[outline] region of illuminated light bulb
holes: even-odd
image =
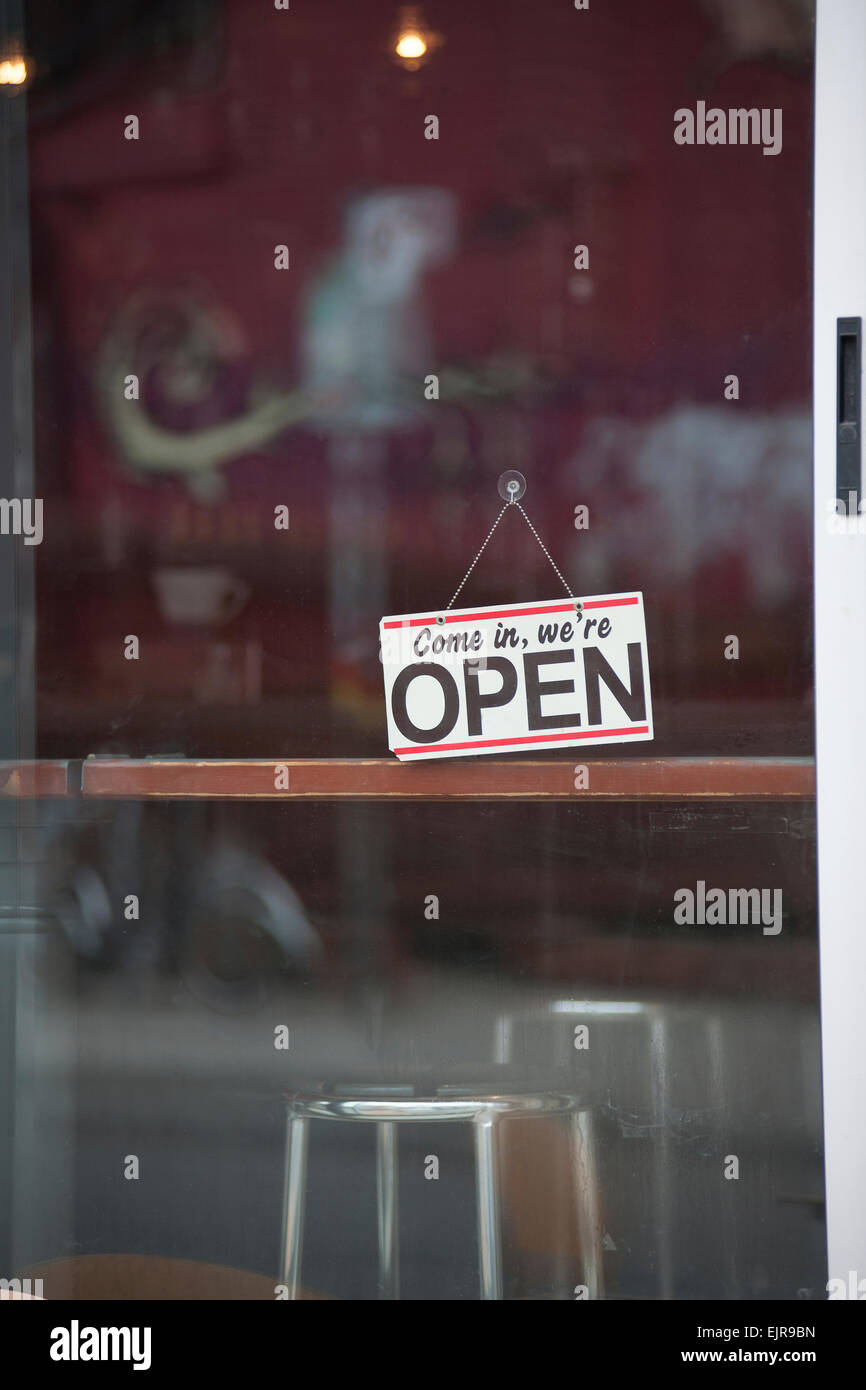
[[[423,20],[418,7],[408,6],[401,9],[398,24],[392,39],[394,56],[407,71],[414,71],[423,65],[442,42],[442,37],[429,29]]]
[[[427,53],[427,44],[423,37],[417,32],[409,32],[400,35],[395,50],[399,57],[410,59],[420,58]]]
[[[0,60],[0,84],[14,86],[23,85],[27,79],[27,66],[24,57],[18,56]]]

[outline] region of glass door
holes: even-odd
[[[2,387],[13,427],[4,440],[3,844],[7,887],[0,930],[3,1025],[0,1265],[51,1297],[475,1300],[822,1300],[826,1295],[815,777],[814,538],[826,476],[813,469],[813,309],[814,6],[672,0],[665,6],[432,1],[420,8],[328,0],[311,7],[213,0],[4,3],[0,70],[5,165]],[[525,749],[402,763],[390,752],[378,624],[385,615],[441,615],[459,584],[458,610],[642,594],[652,740],[582,738]],[[627,720],[626,666],[601,678],[603,708]],[[539,696],[542,719],[563,714],[554,688]],[[839,751],[824,783],[829,808],[842,775]],[[500,489],[519,474],[522,517]],[[841,286],[832,316],[856,319]]]

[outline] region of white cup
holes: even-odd
[[[164,567],[154,571],[152,577],[161,614],[170,623],[176,625],[217,625],[227,623],[239,613],[248,599],[250,591],[247,585],[223,567]]]

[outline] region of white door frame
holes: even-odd
[[[829,1278],[848,1281],[851,1270],[866,1281],[866,1052],[858,1033],[866,1012],[866,728],[866,534],[833,534],[828,510],[836,496],[837,382],[837,318],[861,317],[866,328],[866,3],[862,0],[817,0],[815,111],[814,452],[816,729],[820,958]],[[861,374],[860,421],[866,420]]]

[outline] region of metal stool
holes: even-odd
[[[667,1114],[672,1108],[675,1053],[671,1033],[678,1025],[689,1030],[691,1056],[699,1046],[704,1050],[701,1062],[707,1083],[706,1098],[709,1112],[719,1121],[725,1110],[726,1082],[721,1013],[718,1008],[663,999],[616,998],[602,997],[587,999],[555,999],[540,1007],[504,1014],[497,1020],[494,1047],[495,1060],[501,1065],[513,1064],[526,1029],[535,1025],[567,1024],[557,1030],[558,1041],[554,1049],[546,1039],[543,1053],[549,1064],[563,1066],[570,1056],[574,1065],[571,1032],[572,1024],[601,1022],[606,1029],[615,1027],[621,1030],[636,1023],[645,1033],[646,1086],[653,1123],[658,1136],[654,1149],[654,1189],[656,1208],[656,1230],[659,1264],[659,1296],[667,1301],[675,1298],[675,1275],[672,1236],[673,1211],[671,1126]],[[593,1095],[593,1087],[584,1079],[583,1093]]]
[[[503,1296],[497,1142],[497,1123],[506,1116],[569,1116],[570,1120],[578,1225],[584,1264],[583,1280],[590,1298],[602,1297],[601,1235],[591,1111],[575,1097],[556,1093],[508,1094],[477,1094],[458,1087],[439,1087],[433,1095],[415,1095],[413,1087],[340,1087],[331,1092],[296,1092],[287,1096],[287,1152],[282,1225],[281,1282],[287,1286],[289,1299],[296,1299],[299,1286],[306,1182],[308,1128],[311,1118],[376,1123],[377,1129],[378,1259],[380,1298],[399,1299],[397,1124],[401,1122],[472,1122],[474,1127],[480,1293],[481,1300],[500,1300]]]

